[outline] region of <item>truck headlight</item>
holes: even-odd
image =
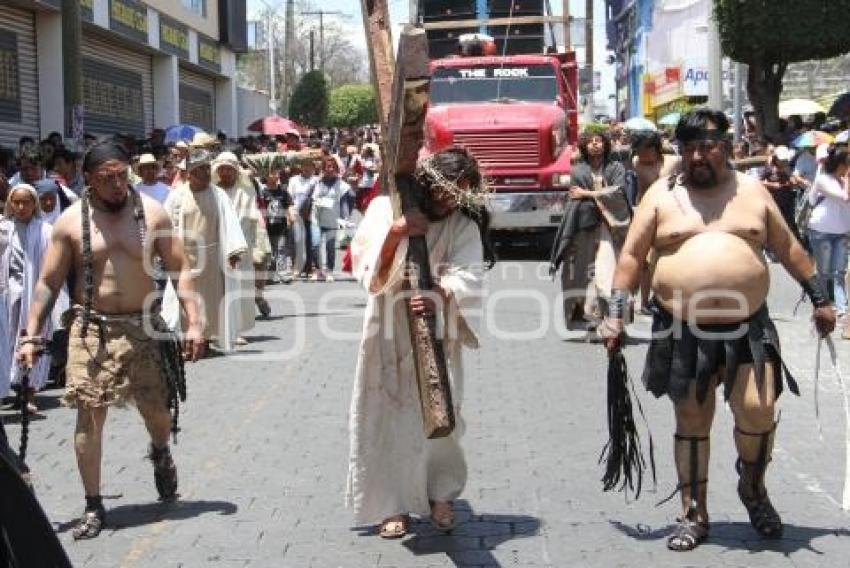
[[[552,178],[552,185],[555,187],[569,187],[571,182],[571,178],[570,174],[564,173],[555,173]]]

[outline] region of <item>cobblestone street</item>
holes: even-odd
[[[642,566],[846,566],[850,548],[847,514],[840,508],[844,474],[844,425],[841,390],[824,353],[820,400],[824,440],[819,440],[812,397],[816,342],[808,325],[809,304],[792,314],[798,288],[774,266],[774,285],[770,305],[784,342],[784,356],[803,390],[801,399],[786,393],[781,400],[782,416],[767,487],[787,527],[782,541],[761,541],[753,530],[737,497],[731,413],[719,404],[714,428],[709,490],[713,525],[709,541],[692,554],[667,552],[664,540],[678,510],[675,504],[654,506],[677,485],[672,460],[672,413],[668,400],[656,400],[637,387],[655,440],[658,471],[657,492],[645,492],[637,503],[601,490],[599,454],[607,438],[605,419],[605,357],[602,347],[559,337],[560,311],[550,306],[558,287],[545,276],[546,265],[535,262],[504,262],[491,271],[481,351],[468,353],[464,413],[468,428],[465,440],[471,481],[458,505],[460,525],[450,536],[438,535],[425,523],[414,524],[413,534],[401,542],[380,540],[369,530],[352,530],[350,513],[343,506],[348,450],[348,408],[365,296],[354,282],[270,287],[274,316],[258,323],[238,357],[212,357],[189,368],[189,400],[182,412],[182,432],[174,451],[181,479],[181,501],[173,506],[157,504],[150,463],[144,459],[147,438],[136,410],[112,410],[106,427],[103,472],[109,527],[97,540],[74,543],[69,532],[84,503],[71,446],[75,412],[59,407],[59,390],[44,391],[39,401],[46,417],[32,424],[29,455],[37,493],[76,567],[135,567],[360,567],[501,566],[505,567]],[[638,344],[626,350],[633,378],[639,377],[645,348]],[[846,369],[850,369],[847,345],[836,337]],[[20,430],[13,423],[8,432],[15,445]],[[636,326],[646,328],[648,320],[641,317]]]

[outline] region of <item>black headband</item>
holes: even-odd
[[[727,132],[722,130],[714,129],[695,128],[693,129],[689,128],[683,133],[686,135],[679,139],[679,142],[683,144],[694,141],[712,140],[717,141],[723,141],[727,139]]]
[[[123,147],[112,141],[95,145],[86,153],[83,164],[83,170],[88,173],[92,172],[100,165],[109,161],[116,160],[125,163],[129,163],[129,157]]]

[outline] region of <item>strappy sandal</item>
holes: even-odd
[[[456,521],[451,502],[434,502],[432,505],[430,520],[435,529],[445,532],[448,532],[454,529],[456,525]]]
[[[407,533],[409,526],[409,519],[405,514],[385,519],[381,524],[379,534],[380,537],[386,539],[398,539],[404,537]]]
[[[667,544],[668,549],[675,551],[689,551],[694,549],[702,543],[708,537],[709,531],[709,525],[707,521],[700,522],[693,520],[688,516],[677,519],[678,523],[672,534],[668,537]]]
[[[104,527],[106,519],[106,513],[104,508],[101,507],[97,509],[85,511],[72,531],[72,537],[76,540],[83,540],[92,539],[98,536]]]
[[[781,518],[769,499],[764,484],[764,479],[767,466],[770,462],[776,426],[774,423],[773,428],[767,432],[753,433],[736,428],[736,435],[761,438],[756,461],[750,462],[739,458],[736,463],[736,469],[739,474],[738,495],[746,509],[752,526],[763,537],[769,539],[777,539],[783,536],[783,527]]]
[[[151,445],[148,457],[153,462],[154,468],[154,475],[155,485],[159,496],[159,500],[163,502],[172,502],[177,499],[177,495],[178,480],[176,467],[168,447],[158,449]]]

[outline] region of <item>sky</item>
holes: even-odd
[[[605,0],[594,0],[596,20],[594,27],[595,39],[594,53],[597,64],[597,71],[601,71],[601,92],[596,94],[597,99],[607,100],[615,91],[615,72],[614,67],[605,63],[607,57],[605,31]],[[360,9],[360,0],[314,0],[312,4],[326,11],[340,11],[348,17],[327,16],[349,31],[352,42],[355,46],[365,50],[366,44]],[[408,20],[409,0],[389,0],[390,20],[393,24],[393,35],[396,39],[401,26]],[[287,0],[247,0],[249,20],[264,8],[264,3],[279,10],[283,14]],[[570,0],[570,9],[573,17],[585,17],[585,0]],[[555,15],[562,15],[562,1],[550,0]],[[579,62],[583,61],[584,55],[582,48],[576,50]],[[613,113],[613,100],[608,111]]]

